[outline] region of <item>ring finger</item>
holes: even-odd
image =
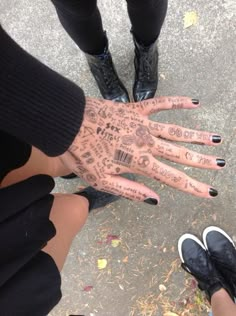
[[[155,145],[151,149],[153,156],[160,157],[171,161],[190,166],[205,169],[216,169],[214,170],[220,169],[225,166],[225,160],[221,158],[218,158],[214,156],[201,154],[197,152],[188,149],[182,146],[176,145],[160,139],[157,139],[153,137]]]

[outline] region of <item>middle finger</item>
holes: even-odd
[[[174,141],[191,143],[195,143],[201,145],[206,145],[215,146],[220,144],[222,140],[220,135],[215,134],[217,133],[212,133],[185,128],[177,125],[160,123],[159,122],[149,121],[145,123],[148,126],[150,133],[154,136]]]

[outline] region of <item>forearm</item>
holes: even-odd
[[[38,148],[50,156],[56,156],[65,152],[72,142],[79,130],[83,117],[85,102],[85,98],[82,90],[73,83],[50,69],[31,56],[12,40],[0,26],[0,129],[19,138],[19,139]]]

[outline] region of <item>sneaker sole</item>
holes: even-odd
[[[207,234],[213,231],[219,232],[220,233],[229,240],[235,249],[236,249],[235,245],[232,239],[231,238],[225,231],[218,227],[214,226],[210,226],[206,228],[203,232],[202,237],[205,248],[208,250],[208,247],[206,239],[207,238]]]
[[[185,262],[183,258],[182,250],[182,246],[183,242],[187,239],[189,239],[193,240],[197,243],[205,250],[206,250],[206,249],[202,242],[195,236],[191,234],[187,233],[183,235],[179,238],[178,243],[178,250],[180,258],[182,262],[182,263],[186,263]]]

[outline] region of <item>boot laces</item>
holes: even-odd
[[[118,84],[118,79],[116,74],[114,71],[113,66],[107,55],[102,61],[101,68],[103,75],[104,81],[106,85],[109,89],[114,90],[117,88]]]
[[[151,55],[148,51],[144,52],[143,52],[140,57],[140,79],[145,81],[146,80],[151,80],[153,69],[153,59]]]

